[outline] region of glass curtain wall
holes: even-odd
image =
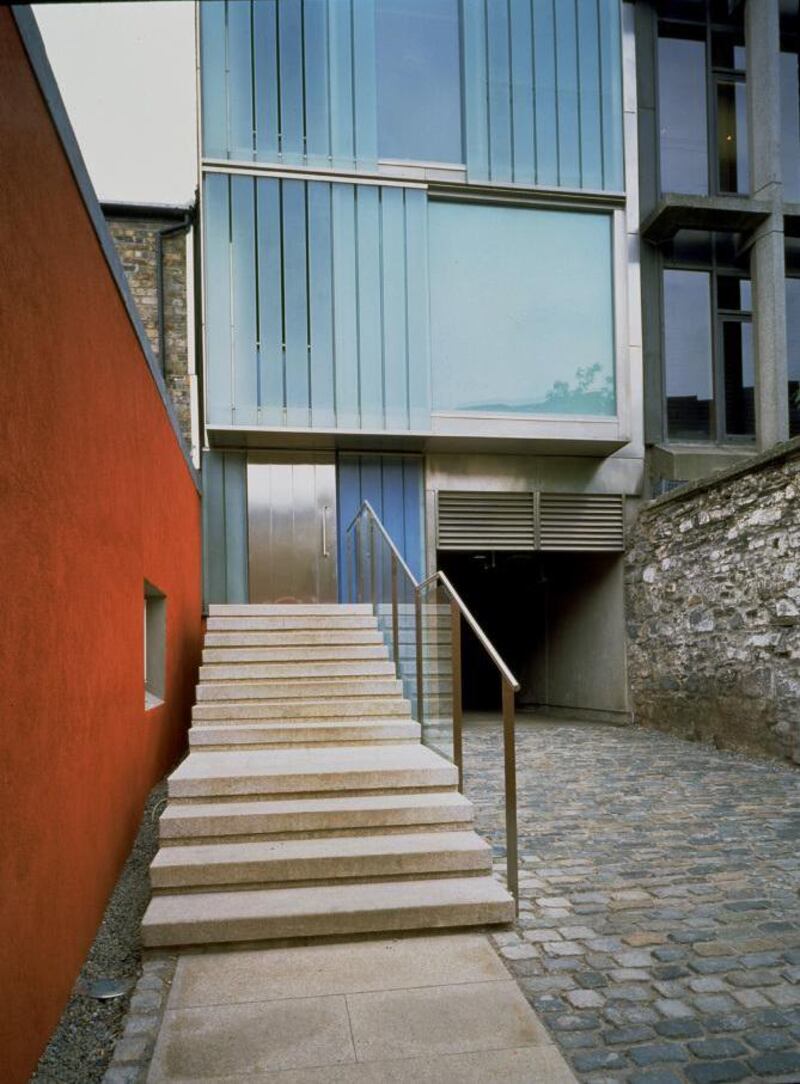
[[[666,429],[670,441],[739,442],[755,439],[754,393],[755,374],[752,333],[751,286],[745,266],[736,256],[737,246],[733,235],[717,235],[681,230],[666,252],[663,276],[664,338],[663,346]]]
[[[740,8],[729,14],[717,5],[679,3],[663,0],[659,7],[658,73],[661,191],[705,195],[711,193],[743,193],[749,190],[746,99],[746,58]]]

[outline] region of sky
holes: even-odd
[[[194,5],[192,0],[150,0],[143,2],[33,4],[34,11],[57,82],[90,175],[100,200],[142,203],[185,204],[193,201],[196,184],[196,107]]]

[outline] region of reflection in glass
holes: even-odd
[[[461,91],[458,0],[377,0],[376,21],[376,50],[378,89],[378,143],[380,158],[451,163],[463,163],[461,120]]]
[[[746,105],[746,85],[741,82],[718,82],[717,87],[717,134],[719,165],[719,191],[725,193],[747,192],[749,188],[747,149]]]
[[[781,119],[781,143],[782,169],[785,198],[791,201],[800,201],[800,81],[798,77],[798,54],[782,52],[780,56]]]
[[[752,324],[748,321],[722,320],[722,341],[724,372],[725,430],[728,436],[755,436],[754,402],[754,368],[752,338]]]
[[[787,342],[787,354],[789,397],[790,436],[800,435],[800,402],[797,397],[800,393],[800,278],[786,278]]]
[[[661,163],[661,190],[667,192],[698,194],[708,194],[707,106],[706,101],[706,48],[704,42],[676,38],[662,37],[658,39],[659,111]]]
[[[663,279],[666,388],[668,437],[674,440],[708,440],[712,433],[713,389],[710,290],[710,274],[706,272],[675,270],[665,270]]]
[[[499,413],[615,415],[611,217],[603,213],[587,213],[443,202],[429,203],[431,320],[434,409]]]

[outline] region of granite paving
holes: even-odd
[[[520,913],[516,928],[494,935],[501,956],[580,1079],[588,1084],[722,1084],[729,1081],[766,1080],[781,1084],[800,1080],[800,770],[780,762],[745,756],[651,731],[591,723],[543,721],[522,716],[517,729],[520,872]],[[477,719],[465,729],[465,790],[477,807],[478,830],[493,842],[499,874],[504,872],[503,764],[500,725]]]

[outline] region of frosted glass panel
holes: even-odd
[[[443,410],[538,414],[615,415],[611,219],[610,215],[440,202],[429,206],[429,234],[431,297],[431,334],[434,409]]]
[[[381,158],[461,163],[462,157],[460,83],[459,0],[376,0],[376,44],[378,87],[378,145]]]

